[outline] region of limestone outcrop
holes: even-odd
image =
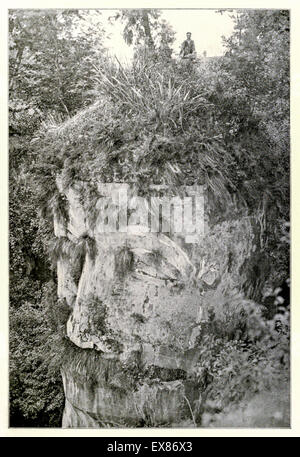
[[[96,207],[96,216],[91,223],[90,210],[82,197],[83,182],[65,192],[68,205],[69,220],[67,226],[55,217],[55,234],[58,239],[65,239],[69,249],[63,249],[58,262],[58,296],[67,303],[71,311],[66,327],[66,335],[76,350],[63,365],[62,374],[66,400],[62,427],[145,426],[171,426],[185,420],[195,421],[195,406],[201,394],[201,387],[194,376],[197,363],[203,328],[208,319],[208,313],[212,308],[220,310],[229,299],[234,300],[242,292],[241,285],[249,284],[249,272],[252,264],[257,266],[258,240],[250,218],[246,217],[209,226],[209,222],[205,221],[206,229],[191,240],[186,234],[151,232],[141,217],[122,231],[105,230],[105,224],[109,225],[102,199],[110,197],[118,184],[98,184],[99,197]],[[80,257],[77,253],[79,244],[82,248]]]

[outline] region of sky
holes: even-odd
[[[197,53],[200,57],[205,50],[208,56],[216,56],[221,55],[225,52],[222,43],[222,35],[229,37],[233,30],[233,21],[229,18],[228,14],[220,14],[213,10],[199,10],[175,9],[173,10],[162,10],[162,16],[173,28],[176,33],[173,47],[175,54],[179,52],[180,46],[182,42],[186,37],[186,32],[191,32],[195,45]],[[108,27],[111,37],[105,44],[109,49],[110,54],[115,55],[122,61],[130,61],[133,53],[133,48],[126,45],[122,37],[122,25],[116,22],[114,26]],[[103,20],[112,15],[115,11],[102,11]]]

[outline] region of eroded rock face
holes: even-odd
[[[60,299],[65,299],[72,311],[67,324],[67,337],[77,348],[76,352],[63,367],[62,372],[66,401],[62,427],[100,427],[108,425],[127,426],[170,426],[191,416],[191,407],[199,397],[199,387],[191,377],[197,361],[199,340],[202,322],[206,320],[207,304],[221,306],[228,298],[224,283],[231,294],[243,280],[243,266],[256,249],[255,238],[251,226],[247,220],[221,225],[202,237],[198,243],[189,244],[183,236],[149,232],[141,222],[129,227],[123,232],[103,231],[103,213],[92,225],[78,189],[74,188],[67,192],[70,220],[66,229],[56,218],[55,225],[56,237],[66,237],[74,243],[74,251],[58,260],[58,294]],[[99,184],[98,191],[103,197],[111,195],[114,185]],[[81,243],[85,248],[83,256],[76,259],[76,244]],[[222,245],[220,239],[222,229],[227,231]]]

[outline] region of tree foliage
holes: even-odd
[[[35,134],[46,119],[64,120],[94,100],[92,73],[94,64],[104,60],[104,49],[102,44],[105,34],[100,17],[93,15],[88,11],[74,10],[11,10],[9,15],[10,47],[9,69],[10,73],[10,95],[9,99],[10,121],[10,149],[9,162],[10,184],[10,233],[11,299],[16,305],[22,302],[22,289],[24,302],[28,299],[28,293],[32,297],[33,291],[40,288],[40,282],[45,280],[45,274],[49,274],[48,260],[43,247],[43,241],[46,237],[49,228],[38,217],[34,191],[28,179],[30,167],[35,159],[31,152]],[[44,184],[48,178],[44,176]]]
[[[170,45],[174,40],[174,32],[169,24],[165,20],[161,18],[161,12],[156,9],[121,9],[114,17],[115,21],[119,19],[124,25],[123,34],[124,41],[129,45],[143,45],[152,48],[159,47],[163,45]]]
[[[266,239],[269,255],[273,257],[274,269],[281,270],[283,277],[288,270],[289,261],[285,244],[280,241],[285,230],[285,225],[289,220],[289,171],[290,155],[289,114],[290,110],[289,97],[289,29],[289,10],[243,10],[235,15],[235,31],[230,39],[225,42],[228,50],[222,68],[230,78],[227,83],[219,82],[225,95],[224,108],[228,107],[226,102],[229,97],[231,118],[229,126],[234,133],[243,151],[245,142],[241,140],[241,133],[246,130],[255,148],[247,148],[247,154],[243,154],[242,160],[248,160],[245,164],[248,170],[247,182],[251,181],[248,190],[252,191],[252,183],[259,187],[265,207],[266,221]]]
[[[10,426],[53,427],[59,427],[61,423],[62,412],[64,401],[63,389],[60,377],[60,367],[58,361],[59,356],[60,338],[55,320],[51,314],[53,308],[58,305],[52,301],[55,294],[55,284],[50,282],[41,289],[41,299],[30,302],[23,302],[17,309],[13,308],[10,311]]]
[[[9,61],[10,84],[9,91],[9,131],[10,135],[9,168],[9,179],[10,205],[9,209],[10,249],[10,296],[11,316],[10,327],[11,373],[10,377],[11,393],[11,425],[28,425],[58,426],[62,407],[62,389],[59,370],[50,376],[47,371],[48,327],[44,306],[46,286],[55,276],[46,247],[46,242],[52,234],[53,224],[39,217],[38,213],[36,189],[30,179],[30,169],[35,159],[32,153],[35,136],[46,119],[64,120],[94,100],[92,73],[94,64],[105,61],[105,51],[102,44],[105,36],[100,14],[96,15],[84,10],[10,10],[9,15],[9,44],[10,48]],[[32,333],[36,337],[27,337],[22,332],[22,315],[26,332]],[[43,176],[43,183],[47,187],[48,176]]]

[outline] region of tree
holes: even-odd
[[[30,169],[35,160],[33,153],[33,143],[36,133],[46,119],[66,119],[93,101],[93,66],[104,61],[105,51],[102,44],[105,36],[100,14],[93,14],[89,11],[81,10],[9,10],[9,43],[10,47],[9,62],[10,81],[9,96],[9,131],[10,135],[9,172],[9,191],[10,203],[9,207],[10,291],[11,339],[10,354],[12,366],[11,377],[11,423],[28,427],[39,422],[44,425],[58,426],[62,405],[62,389],[59,369],[49,375],[47,367],[47,345],[46,334],[51,339],[45,312],[45,294],[55,276],[45,244],[53,227],[39,216],[37,201],[38,195],[30,177]],[[51,293],[55,296],[55,288],[51,287]],[[44,185],[47,186],[48,178],[44,178]],[[24,326],[19,325],[23,317]],[[39,394],[42,398],[38,402]]]
[[[103,60],[104,49],[102,44],[105,34],[101,21],[101,15],[93,16],[89,11],[71,10],[11,10],[9,15],[10,47],[9,67],[10,71],[10,95],[9,99],[10,117],[10,151],[9,160],[10,182],[10,198],[11,300],[19,306],[22,295],[25,302],[28,298],[28,292],[32,298],[33,290],[40,287],[40,279],[45,280],[45,268],[50,273],[42,243],[44,229],[37,216],[37,209],[34,203],[34,193],[28,179],[29,170],[33,160],[31,143],[37,130],[48,116],[62,120],[93,101],[93,65]],[[30,286],[26,283],[30,278],[37,281],[36,286],[30,280]]]
[[[27,102],[33,110],[47,111],[65,116],[70,115],[92,101],[89,92],[92,88],[90,75],[93,67],[93,63],[101,60],[104,51],[102,43],[105,35],[100,19],[92,23],[89,11],[67,10],[55,10],[19,11],[12,10],[10,17],[10,79],[11,99],[18,98]]]
[[[279,242],[285,230],[285,225],[289,220],[289,155],[290,151],[289,136],[289,30],[289,10],[241,10],[234,16],[235,31],[231,37],[225,41],[228,51],[222,67],[229,76],[227,86],[221,89],[230,94],[229,98],[235,109],[236,133],[238,142],[240,138],[239,134],[244,131],[253,136],[260,130],[260,139],[257,143],[256,153],[253,157],[252,165],[247,174],[247,178],[253,182],[259,177],[265,188],[260,187],[262,199],[266,202],[267,243],[268,249],[280,273],[278,278],[279,282],[287,277],[289,269],[289,254],[286,244]],[[258,143],[262,138],[263,149]],[[243,97],[243,104],[238,100]]]
[[[161,11],[156,9],[122,9],[114,16],[114,20],[119,20],[125,24],[123,31],[123,38],[128,45],[132,45],[141,52],[142,49],[149,51],[153,54],[157,53],[166,58],[171,56],[172,52],[170,46],[173,42],[175,33],[170,25],[165,20],[161,18]]]
[[[280,284],[289,275],[289,252],[286,244],[281,242],[289,217],[289,43],[289,13],[285,10],[240,10],[231,15],[235,23],[235,29],[231,37],[224,40],[227,50],[224,57],[207,64],[206,71],[202,73],[203,83],[210,88],[210,99],[216,108],[213,117],[213,122],[217,123],[226,145],[226,149],[231,151],[232,165],[236,170],[234,181],[237,191],[252,208],[260,204],[261,223],[265,233],[260,243],[268,254],[272,266],[274,283]]]
[[[63,344],[63,340],[58,330],[58,322],[54,312],[59,312],[59,304],[54,301],[56,284],[50,281],[42,286],[41,298],[34,303],[24,302],[16,309],[11,307],[10,311],[10,426],[53,427],[60,427],[64,401],[64,397],[60,373],[60,348]]]

